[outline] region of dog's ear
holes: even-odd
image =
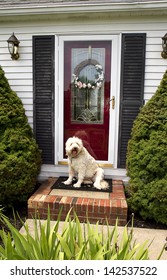
[[[65,147],[67,147],[72,143],[73,139],[71,136],[70,138],[68,138],[65,144]]]

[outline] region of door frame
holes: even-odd
[[[63,143],[62,139],[64,139],[64,129],[63,131],[64,123],[64,116],[63,112],[64,106],[64,42],[69,41],[98,41],[100,37],[100,41],[112,41],[111,54],[111,78],[110,99],[115,95],[115,108],[113,111],[111,101],[110,104],[109,129],[109,138],[108,157],[108,161],[97,161],[101,164],[107,167],[112,167],[116,168],[117,162],[118,138],[118,132],[119,100],[120,78],[120,34],[118,35],[90,35],[84,36],[86,35],[77,36],[79,35],[73,36],[75,35],[69,36],[57,36],[56,40],[58,44],[58,64],[57,73],[58,83],[57,93],[55,91],[55,95],[57,94],[57,98],[55,98],[56,105],[55,103],[55,110],[58,105],[57,112],[55,118],[57,118],[57,122],[55,122],[55,130],[57,137],[55,137],[55,164],[67,164],[67,159],[63,159]]]

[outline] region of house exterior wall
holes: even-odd
[[[99,14],[72,15],[62,15],[48,16],[43,19],[39,17],[35,19],[34,17],[20,18],[17,17],[17,21],[14,20],[10,21],[0,21],[1,28],[0,31],[0,63],[5,72],[11,86],[14,91],[16,92],[23,102],[30,125],[33,127],[33,96],[32,49],[32,36],[39,35],[55,35],[59,36],[72,35],[84,35],[99,34],[99,40],[101,34],[106,35],[113,35],[115,34],[121,37],[121,33],[146,33],[146,54],[145,73],[144,96],[145,103],[147,102],[155,92],[164,72],[165,72],[167,64],[167,60],[161,58],[161,53],[162,49],[161,44],[161,37],[166,33],[167,19],[166,15],[156,16],[158,15],[149,15],[145,16],[141,14],[123,16],[98,13]],[[16,61],[12,61],[9,54],[7,44],[7,40],[10,36],[13,31],[20,42],[20,58]],[[43,166],[42,169],[45,174],[52,176],[55,171],[54,167]],[[116,170],[113,174],[118,174],[115,176],[125,176],[126,172],[125,170]],[[68,170],[61,167],[58,172],[64,172]],[[112,170],[106,170],[106,174],[112,175]]]

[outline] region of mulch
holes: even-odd
[[[9,219],[12,224],[19,230],[22,226],[22,222],[25,222],[28,217],[28,214],[27,203],[23,203],[18,206],[15,207],[14,210],[15,215],[13,215],[13,209],[6,209],[6,211],[4,213]],[[167,225],[162,225],[164,224],[157,223],[153,220],[145,220],[137,214],[135,214],[134,217],[134,227],[141,228],[160,229],[167,230]],[[132,215],[133,215],[129,210],[128,217],[128,224],[131,225]],[[4,228],[4,226],[0,221],[0,229],[3,228]],[[36,189],[38,189],[40,185],[39,182],[36,187]]]
[[[9,218],[9,219],[12,224],[19,230],[22,226],[22,221],[25,222],[28,217],[27,204],[25,204],[27,203],[23,204],[19,207],[14,209],[15,215],[15,217],[14,217],[12,209],[9,209],[3,213]],[[137,214],[135,214],[134,217],[134,227],[141,228],[160,229],[167,230],[167,225],[162,225],[164,224],[157,223],[153,220],[144,220]],[[131,224],[132,214],[130,211],[128,214],[128,223]],[[0,228],[4,227],[0,221]]]

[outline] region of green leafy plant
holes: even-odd
[[[167,71],[166,71],[161,82],[159,87],[154,95],[141,110],[134,123],[132,130],[131,138],[128,143],[127,164],[127,174],[130,178],[128,190],[130,196],[128,200],[128,204],[133,211],[140,213],[141,216],[146,219],[148,218],[167,225]]]
[[[0,203],[6,206],[10,206],[16,203],[26,201],[28,196],[33,191],[36,182],[36,178],[39,172],[41,163],[41,153],[35,140],[33,136],[32,130],[28,122],[23,105],[21,101],[15,92],[11,89],[7,79],[1,67],[0,68],[0,195]]]
[[[7,217],[8,216],[4,215],[4,208],[0,206],[0,222],[3,222],[4,218],[7,219]]]
[[[5,232],[4,229],[0,230],[0,235],[3,244],[0,247],[0,259],[13,260],[141,260],[148,259],[148,249],[150,244],[146,241],[142,244],[137,244],[132,240],[133,236],[133,227],[129,230],[126,225],[122,236],[118,236],[118,229],[117,222],[112,229],[108,226],[106,232],[99,230],[98,224],[92,226],[88,220],[86,224],[81,224],[75,212],[72,220],[69,213],[68,213],[62,229],[60,229],[60,222],[61,212],[53,227],[51,227],[50,212],[49,210],[47,219],[44,223],[35,217],[33,220],[34,230],[33,234],[26,223],[24,225],[24,233],[19,232],[10,222],[7,218],[2,217],[3,221],[9,228],[9,232]],[[163,251],[162,251],[158,258],[160,258]]]

